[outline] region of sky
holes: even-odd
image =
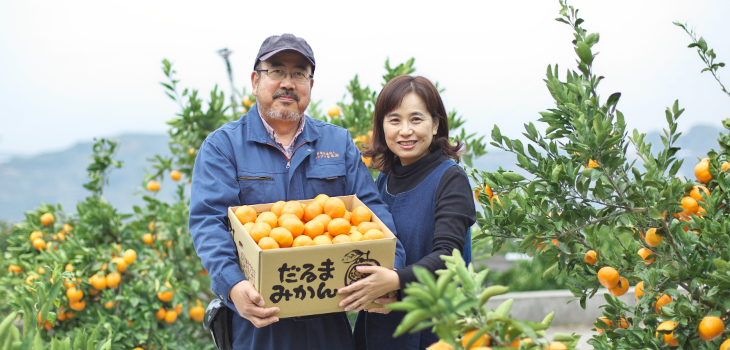
[[[576,69],[571,28],[554,20],[560,8],[557,0],[505,1],[312,1],[308,2],[180,1],[1,1],[0,6],[0,162],[14,156],[28,156],[68,148],[77,142],[129,133],[164,133],[179,107],[163,93],[161,62],[165,57],[173,62],[181,88],[199,89],[205,97],[216,84],[228,95],[230,90],[223,61],[216,52],[229,47],[236,86],[250,91],[250,76],[256,54],[265,37],[289,32],[306,39],[313,49],[317,65],[312,96],[325,110],[343,98],[348,83],[357,73],[363,85],[380,90],[386,57],[396,64],[415,56],[416,73],[439,83],[447,109],[455,109],[467,119],[466,130],[488,135],[496,123],[504,135],[516,138],[523,130],[523,124],[539,118],[538,112],[554,106],[543,80],[548,64],[559,64],[562,78],[566,69]],[[569,3],[579,8],[587,31],[600,33],[594,72],[605,77],[598,90],[605,100],[614,91],[623,93],[618,106],[630,127],[643,132],[655,131],[666,125],[664,110],[677,99],[686,111],[680,119],[680,131],[695,125],[716,125],[730,115],[729,100],[709,73],[700,74],[703,64],[693,49],[686,48],[691,39],[672,21],[687,22],[714,48],[719,60],[730,63],[729,1],[628,0],[604,1],[575,0]],[[730,67],[719,71],[730,87]]]

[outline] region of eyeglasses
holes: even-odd
[[[257,69],[256,72],[267,72],[269,78],[273,80],[281,80],[285,79],[287,75],[290,75],[293,82],[298,83],[306,83],[310,81],[313,77],[312,75],[302,71],[287,72],[287,71],[280,69]]]

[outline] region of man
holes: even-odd
[[[190,209],[190,229],[198,255],[211,277],[211,288],[234,313],[231,328],[232,348],[237,349],[355,349],[351,329],[345,312],[306,317],[279,319],[276,315],[278,307],[267,307],[266,302],[241,272],[233,239],[228,229],[227,210],[229,206],[271,203],[278,201],[310,199],[321,193],[336,196],[356,194],[394,233],[395,228],[387,207],[379,198],[374,182],[347,130],[306,116],[304,112],[309,104],[315,66],[314,54],[307,42],[290,34],[268,37],[260,48],[251,77],[256,103],[240,120],[227,124],[209,135],[199,151],[193,174]],[[399,242],[396,249],[396,268],[404,266],[405,253]]]

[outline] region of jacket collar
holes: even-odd
[[[243,118],[248,125],[247,132],[247,139],[253,141],[264,144],[269,143],[273,143],[273,141],[268,134],[264,126],[259,113],[257,104],[254,104]],[[297,142],[303,141],[307,142],[311,142],[319,138],[321,134],[317,131],[317,127],[313,124],[317,121],[305,115],[306,121],[303,129],[301,133],[298,137]]]

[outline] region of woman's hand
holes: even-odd
[[[364,274],[370,274],[369,276],[350,285],[339,289],[338,294],[352,293],[339,303],[339,307],[344,307],[346,311],[354,310],[359,311],[380,297],[400,288],[400,283],[399,278],[396,272],[384,267],[376,266],[357,266],[357,272]]]
[[[384,306],[393,303],[397,301],[397,291],[390,291],[387,295],[377,299],[373,302]],[[380,307],[373,308],[367,309],[364,311],[383,314],[388,314],[393,310],[386,308]]]

